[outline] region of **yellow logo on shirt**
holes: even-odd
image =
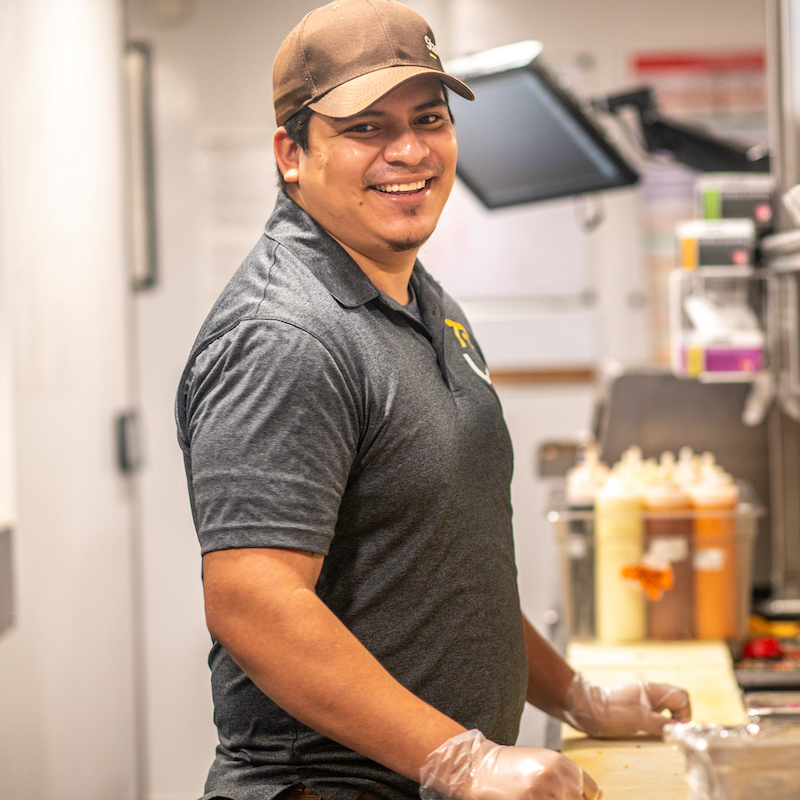
[[[475,349],[471,342],[469,334],[462,324],[446,318],[445,323],[451,327],[462,348],[466,348],[468,345],[471,349]]]
[[[445,323],[451,327],[461,347],[465,349],[468,347],[475,351],[475,348],[471,341],[468,331],[462,324],[446,318]],[[464,358],[475,373],[488,384],[492,383],[488,368],[480,369],[474,361],[469,353],[462,353]]]

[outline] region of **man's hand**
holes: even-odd
[[[554,751],[540,748],[517,746],[502,746],[488,740],[477,730],[471,730],[451,738],[429,755],[420,772],[420,800],[440,800],[446,796],[463,800],[599,800],[602,796],[595,783],[578,765]]]
[[[667,710],[674,721],[687,722],[692,718],[688,693],[682,689],[666,684],[657,684],[640,681],[615,686],[601,687],[592,684],[576,673],[565,695],[563,719],[577,729],[595,738],[620,738],[632,736],[640,731],[659,736],[669,719],[660,712]]]
[[[523,616],[529,671],[527,700],[546,713],[571,725],[577,729],[597,738],[620,738],[632,736],[640,731],[659,736],[669,718],[662,715],[661,711],[669,711],[673,721],[684,722],[691,720],[690,698],[685,690],[666,684],[656,684],[640,681],[617,686],[603,687],[595,686],[573,671],[548,641]]]

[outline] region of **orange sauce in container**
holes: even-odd
[[[736,512],[739,494],[738,487],[725,475],[717,474],[689,488],[695,514],[693,539],[694,547],[695,624],[697,639],[729,639],[737,636],[739,624],[737,565],[737,529]]]

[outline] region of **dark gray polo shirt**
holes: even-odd
[[[202,552],[239,547],[289,547],[326,555],[316,590],[319,596],[395,678],[414,693],[460,723],[504,744],[515,742],[526,686],[526,660],[516,579],[509,493],[513,454],[501,410],[478,346],[460,308],[417,263],[411,281],[424,324],[373,285],[342,248],[283,193],[262,237],[224,291],[203,326],[192,351],[177,395],[177,417],[194,517]],[[268,800],[286,786],[300,781],[328,800],[354,800],[367,789],[391,800],[417,796],[418,785],[314,732],[281,710],[248,679],[216,642],[209,655],[220,745],[206,785],[207,799]]]

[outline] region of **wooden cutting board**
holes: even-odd
[[[691,697],[694,721],[733,725],[747,722],[741,693],[736,683],[728,648],[722,641],[692,642],[646,642],[628,645],[607,645],[595,643],[571,643],[567,656],[570,664],[594,683],[608,685],[641,679],[675,684],[687,689]],[[564,724],[562,728],[562,752],[578,764],[594,778],[603,791],[603,800],[688,800],[688,791],[684,777],[685,766],[682,754],[675,748],[653,737],[643,736],[613,741],[592,739]]]

